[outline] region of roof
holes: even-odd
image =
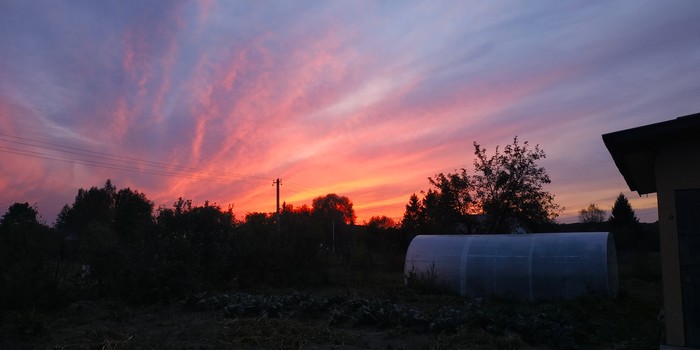
[[[700,112],[667,121],[614,132],[602,135],[603,140],[613,159],[618,169],[623,176],[631,191],[636,191],[640,194],[656,193],[655,164],[655,157],[660,147],[666,145],[676,143],[680,141],[697,138],[700,133]]]

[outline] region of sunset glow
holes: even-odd
[[[0,200],[2,214],[14,202],[34,202],[49,225],[64,204],[71,204],[79,187],[102,186],[109,177],[115,186],[136,188],[158,205],[170,206],[179,196],[199,204],[207,200],[225,207],[232,203],[238,219],[250,212],[275,211],[274,178],[282,179],[281,200],[298,207],[330,192],[352,199],[359,223],[381,214],[400,220],[410,195],[430,188],[427,178],[437,173],[472,168],[474,140],[489,150],[510,143],[514,136],[540,146],[548,155],[542,163],[553,181],[547,188],[565,209],[558,221],[574,222],[578,211],[592,202],[609,212],[618,193],[624,193],[642,221],[656,221],[656,196],[642,197],[630,192],[601,139],[602,134],[700,112],[700,1],[533,2],[477,3],[462,1],[385,2],[345,1],[200,1],[75,1],[69,2],[5,1],[0,4]]]

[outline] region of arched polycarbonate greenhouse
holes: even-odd
[[[419,235],[412,240],[405,258],[405,275],[409,278],[418,278],[428,283],[463,296],[479,297],[493,295],[531,300],[554,298],[570,299],[585,294],[616,296],[618,288],[617,260],[612,236],[606,232],[582,232],[572,233],[511,234],[505,235]]]

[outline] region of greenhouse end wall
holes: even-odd
[[[413,239],[406,254],[404,270],[406,276],[422,279],[438,287],[464,296],[481,297],[493,295],[531,300],[555,298],[571,299],[584,294],[596,294],[614,297],[618,290],[617,260],[612,235],[606,232],[578,232],[574,233],[561,233],[478,235],[419,235]]]

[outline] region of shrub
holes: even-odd
[[[406,272],[405,279],[406,286],[410,289],[422,294],[431,294],[444,292],[444,288],[438,285],[438,275],[435,269],[434,261],[426,271],[418,271],[413,263],[410,270]]]

